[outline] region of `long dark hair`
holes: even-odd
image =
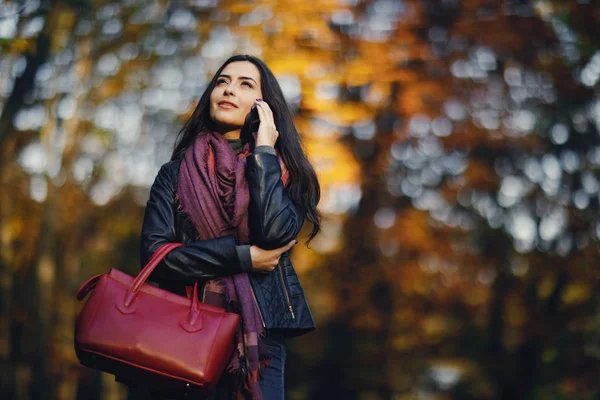
[[[302,140],[293,123],[292,114],[286,102],[282,91],[273,73],[262,60],[250,55],[234,55],[225,61],[215,74],[200,99],[192,115],[183,126],[176,139],[172,160],[179,158],[192,143],[198,134],[215,130],[215,126],[210,116],[210,96],[223,69],[232,62],[245,61],[250,62],[258,68],[261,76],[261,87],[263,99],[269,106],[273,112],[276,127],[280,133],[276,146],[289,172],[290,182],[287,188],[289,196],[295,204],[305,212],[306,218],[312,225],[312,230],[307,241],[310,242],[320,230],[321,213],[317,210],[317,205],[320,199],[320,187],[314,169],[308,160],[302,146]]]

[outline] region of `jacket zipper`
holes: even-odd
[[[258,304],[254,290],[252,284],[250,284],[250,287],[252,292],[252,296],[255,304],[258,310],[261,321],[264,329],[265,328],[266,330],[266,325],[259,305]]]
[[[289,294],[287,288],[284,278],[283,271],[281,264],[278,264],[278,268],[283,288],[286,298],[288,306],[288,310],[291,314],[292,320],[295,320],[295,317]]]

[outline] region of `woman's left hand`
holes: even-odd
[[[269,146],[274,147],[279,135],[279,133],[275,125],[273,113],[269,106],[266,102],[262,101],[257,101],[256,105],[257,109],[259,115],[260,123],[257,134],[256,141],[256,146],[266,145]]]

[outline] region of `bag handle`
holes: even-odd
[[[153,271],[167,255],[170,252],[176,248],[184,245],[180,243],[168,243],[160,246],[154,253],[148,263],[137,276],[125,294],[123,303],[117,301],[116,306],[122,314],[133,314],[136,310],[133,304],[142,286]],[[180,326],[185,330],[191,333],[196,332],[202,329],[201,314],[198,297],[198,282],[196,281],[193,287],[193,293],[190,305],[190,310],[187,319],[180,321]]]
[[[168,252],[181,245],[176,243],[169,243],[160,246],[153,254],[151,258],[146,267],[153,263],[152,271],[168,253]],[[105,274],[99,274],[93,276],[84,283],[80,288],[77,293],[76,297],[79,301],[83,300],[90,291],[94,289],[98,280]]]
[[[200,317],[201,312],[200,310],[198,296],[198,282],[196,281],[193,286],[193,290],[190,309],[188,319],[187,321],[180,321],[180,326],[185,330],[191,333],[196,332],[202,329],[202,321]]]
[[[140,289],[154,270],[167,255],[171,251],[178,247],[183,246],[183,243],[167,243],[160,246],[154,253],[150,260],[138,275],[133,282],[126,293],[124,303],[125,308],[129,308],[137,296]]]

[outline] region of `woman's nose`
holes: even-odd
[[[235,94],[233,88],[234,90],[233,85],[229,84],[230,85],[225,86],[223,95],[233,95]]]

